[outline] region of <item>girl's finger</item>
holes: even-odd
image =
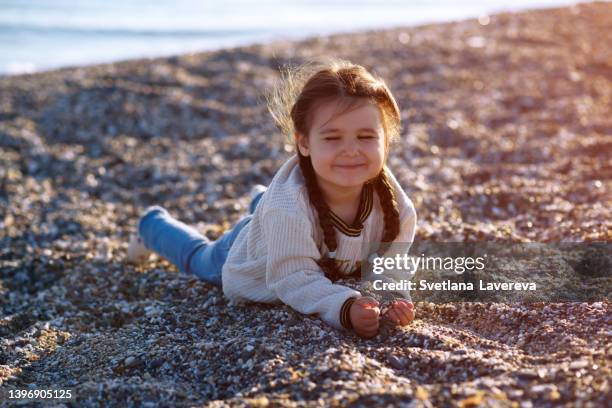
[[[403,300],[398,300],[393,303],[400,307],[414,308],[414,307],[413,303],[407,300],[401,299]]]
[[[379,324],[378,320],[374,320],[376,321],[366,322],[361,322],[363,323],[359,326],[363,329],[366,330],[377,330],[379,326]]]
[[[379,325],[377,324],[369,324],[367,325],[363,325],[359,327],[360,332],[361,331],[368,332],[374,332],[378,331],[379,327]]]
[[[362,309],[359,314],[360,318],[364,320],[376,320],[380,314],[380,310],[377,308],[373,308],[375,309]]]
[[[409,322],[412,322],[414,320],[415,316],[415,310],[413,309],[411,309],[408,314],[409,318]]]
[[[409,322],[408,316],[407,316],[406,312],[402,308],[398,307],[395,311],[397,315],[399,320],[399,324],[403,326],[407,325]]]
[[[406,305],[407,309],[409,312],[410,320],[413,321],[416,314],[416,310],[413,304],[411,303],[407,303]]]
[[[414,305],[411,303],[403,302],[399,302],[398,307],[407,312],[414,310]]]
[[[387,313],[387,314],[389,317],[390,318],[397,323],[400,323],[400,318],[397,312],[394,308],[391,308]]]
[[[378,333],[376,332],[361,332],[363,333],[358,333],[360,336],[369,339],[375,337],[375,335]]]
[[[407,325],[411,323],[414,317],[414,311],[406,306],[402,305],[398,307],[399,315],[400,315],[401,323],[403,326]]]
[[[379,328],[377,324],[376,326],[369,326],[365,328],[361,329],[365,332],[368,333],[373,334],[377,333]]]

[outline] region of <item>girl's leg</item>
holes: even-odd
[[[193,228],[175,219],[162,207],[155,206],[149,208],[139,221],[138,228],[139,234],[143,239],[145,247],[159,254],[171,262],[183,273],[191,273],[206,281],[221,287],[222,283],[221,276],[222,268],[230,248],[240,231],[250,220],[251,215],[238,222],[236,226],[216,240],[212,242]]]
[[[220,273],[212,262],[206,269],[193,270],[190,263],[190,259],[196,251],[202,251],[211,245],[210,240],[191,227],[172,217],[165,208],[157,206],[149,207],[138,223],[138,231],[144,242],[144,246],[165,258],[173,264],[183,273],[194,273],[203,280],[221,286]]]
[[[214,242],[209,244],[194,252],[190,261],[190,267],[194,274],[200,276],[201,272],[212,266],[218,275],[215,276],[221,287],[221,280],[222,270],[232,245],[240,232],[250,221],[257,205],[261,199],[265,191],[262,191],[254,197],[249,206],[249,214],[241,220],[230,230],[226,232]]]
[[[207,280],[203,277],[208,269],[214,271],[215,284],[216,282],[220,288],[222,285],[222,269],[227,259],[231,247],[241,230],[251,221],[252,215],[248,215],[237,223],[232,229],[227,231],[215,241],[195,250],[192,255],[189,261],[191,272]]]

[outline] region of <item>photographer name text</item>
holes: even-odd
[[[471,291],[475,290],[475,285],[471,282],[455,282],[448,280],[440,282],[429,282],[426,280],[420,280],[416,282],[408,280],[402,280],[390,282],[386,282],[380,278],[372,282],[374,290],[387,290],[392,291],[401,290],[440,291]],[[501,290],[506,291],[536,291],[537,287],[535,282],[489,282],[478,279],[478,290],[483,291],[497,291]]]

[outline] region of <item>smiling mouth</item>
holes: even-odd
[[[336,167],[343,169],[355,169],[360,168],[365,166],[365,164],[357,164],[353,165],[336,165]]]

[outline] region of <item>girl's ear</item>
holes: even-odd
[[[300,153],[304,156],[309,156],[309,142],[307,137],[300,133],[296,133],[296,136]]]

